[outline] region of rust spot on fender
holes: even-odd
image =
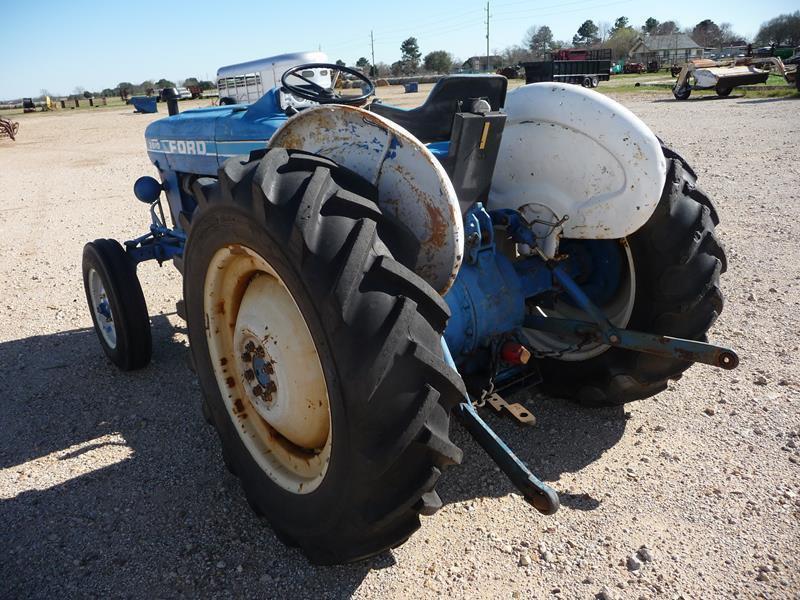
[[[235,382],[233,378],[232,377],[228,377],[226,380],[226,384],[229,388],[233,388],[235,386]]]
[[[225,315],[225,303],[224,299],[217,303],[216,308],[216,312],[221,315]]]
[[[226,366],[228,362],[227,358],[226,357],[222,357],[220,360],[221,367],[222,366]]]
[[[429,203],[424,203],[425,209],[428,215],[431,232],[429,240],[430,244],[437,248],[445,247],[447,240],[447,224],[439,208]]]
[[[234,412],[237,414],[245,412],[244,411],[244,407],[241,399],[240,398],[236,398],[233,403]]]

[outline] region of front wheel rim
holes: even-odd
[[[110,302],[101,276],[94,268],[90,268],[88,273],[89,293],[91,306],[99,332],[107,346],[112,349],[116,348],[117,338],[114,317]]]
[[[310,493],[320,485],[326,474],[331,454],[332,432],[329,397],[322,364],[307,323],[286,283],[268,261],[252,249],[238,245],[230,245],[217,250],[209,264],[204,285],[204,307],[209,354],[220,393],[227,412],[250,455],[270,479],[287,491],[298,494]]]

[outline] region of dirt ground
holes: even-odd
[[[643,99],[627,94],[620,99],[689,160],[718,207],[730,266],[722,281],[728,304],[712,333],[714,341],[737,348],[742,365],[731,373],[697,365],[658,397],[617,409],[587,410],[536,393],[517,395],[539,419],[532,431],[489,414],[487,419],[539,476],[561,492],[562,508],[554,517],[542,517],[527,506],[481,450],[457,424],[452,435],[465,452],[463,465],[447,471],[438,489],[445,505],[403,547],[361,564],[328,568],[311,567],[300,553],[283,545],[249,510],[237,480],[223,467],[218,439],[199,413],[199,387],[186,365],[186,331],[173,310],[182,285],[173,267],[144,264],[139,270],[152,319],[154,348],[152,366],[135,373],[119,373],[106,361],[93,331],[82,288],[80,266],[82,244],[97,237],[131,238],[147,231],[148,213],[130,192],[137,176],[154,173],[144,150],[144,126],[162,115],[135,115],[128,108],[21,116],[18,141],[0,140],[0,278],[3,288],[0,323],[0,596],[8,598],[111,597],[344,597],[661,598],[800,597],[800,471],[800,341],[800,195],[798,98],[748,99],[736,96],[674,102],[669,92]]]

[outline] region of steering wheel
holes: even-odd
[[[357,105],[363,104],[375,91],[375,86],[365,75],[354,69],[330,63],[309,63],[293,67],[285,72],[280,79],[285,91],[297,97],[323,104],[334,104]],[[365,84],[360,95],[341,95],[335,91],[335,86],[339,73],[352,75]],[[328,69],[332,71],[337,71],[337,78],[331,77],[331,88],[326,88],[321,85],[302,75],[302,71],[311,69]],[[292,84],[287,81],[291,76],[303,81],[306,84]]]

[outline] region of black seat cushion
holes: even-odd
[[[408,110],[380,103],[373,103],[368,107],[370,111],[390,119],[410,132],[421,141],[426,142],[446,141],[450,139],[454,115],[460,110],[460,103],[477,98],[486,98],[494,112],[504,106],[507,87],[507,79],[499,75],[455,75],[442,78],[433,88],[424,104],[416,108]]]

